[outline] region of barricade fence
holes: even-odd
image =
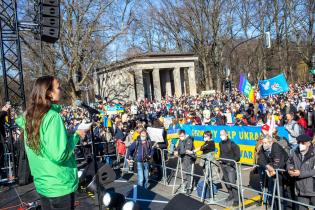
[[[169,170],[175,172],[175,174],[170,173],[171,179],[174,177],[173,185],[171,185],[172,189],[172,193],[175,194],[175,187],[178,186],[176,182],[178,177],[178,173],[180,173],[181,183],[182,185],[184,182],[184,174],[191,176],[191,185],[192,187],[193,177],[198,177],[204,179],[204,184],[202,190],[202,195],[199,200],[208,204],[212,204],[227,207],[224,203],[217,202],[215,196],[216,196],[213,189],[213,182],[219,182],[222,184],[229,185],[237,189],[238,197],[240,204],[239,208],[243,209],[246,207],[244,202],[245,198],[244,192],[249,191],[257,194],[263,197],[272,197],[270,207],[272,210],[274,206],[278,204],[277,209],[283,209],[283,201],[293,204],[300,205],[304,206],[308,208],[315,208],[315,206],[299,202],[298,201],[283,197],[280,193],[279,172],[286,172],[282,169],[275,169],[276,173],[274,180],[273,188],[271,193],[266,192],[266,188],[262,186],[262,190],[256,190],[250,187],[244,185],[242,177],[243,173],[243,167],[250,168],[262,167],[254,164],[247,164],[241,163],[231,159],[217,158],[214,157],[215,152],[210,153],[216,161],[227,161],[231,162],[235,165],[236,175],[236,183],[232,183],[225,180],[224,181],[222,176],[219,180],[215,180],[211,177],[213,172],[211,167],[212,161],[206,161],[205,166],[204,175],[199,175],[194,173],[194,163],[192,166],[192,171],[187,171],[183,170],[180,156],[178,158],[176,168],[169,167],[166,164],[169,159],[170,150],[164,149],[156,148],[160,154],[161,158],[161,164],[154,164],[155,166],[162,167],[162,179],[160,183],[166,186],[170,186],[169,178],[167,172]],[[128,147],[124,157],[120,156],[116,150],[116,154],[109,155],[97,156],[99,158],[112,157],[116,157],[118,162],[123,157],[123,165],[121,168],[123,174],[127,172],[130,173],[134,173],[129,171],[127,159]],[[204,199],[206,185],[209,185],[211,195],[209,199]],[[96,145],[106,143],[104,142],[97,142]],[[202,158],[201,156],[197,156],[197,158]],[[78,146],[84,146],[83,144]]]
[[[115,152],[114,154],[110,154],[98,155],[96,157],[102,160],[105,160],[106,157],[116,157],[114,158],[118,161],[120,157],[117,151],[117,147],[115,146],[116,150],[115,148]],[[91,146],[91,149],[90,154],[93,155],[93,151],[92,146],[93,146],[92,142],[88,142],[85,144],[78,144],[77,143],[76,148],[80,148],[88,146]],[[94,144],[95,146],[107,144],[109,142],[95,142]],[[76,160],[84,160],[87,158],[85,157],[79,157],[81,158],[76,157]],[[99,149],[96,150],[99,151]]]
[[[17,177],[18,158],[20,154],[19,153],[18,149],[17,149],[21,133],[19,128],[16,126],[12,126],[12,124],[9,128],[9,126],[5,126],[5,136],[3,144],[3,154],[0,154],[1,155],[3,155],[3,165],[0,169],[2,173],[7,175],[7,177],[1,177],[0,175],[0,183],[13,183]]]
[[[199,177],[205,180],[202,192],[201,201],[203,202],[208,199],[203,199],[204,194],[206,185],[206,180],[209,184],[210,190],[211,195],[215,196],[213,191],[212,184],[213,182],[218,181],[226,185],[226,184],[237,188],[239,198],[240,202],[240,208],[245,208],[245,201],[244,203],[245,198],[244,191],[250,191],[256,193],[262,197],[269,196],[273,199],[270,205],[271,210],[275,206],[277,201],[277,209],[283,209],[283,201],[286,201],[288,203],[305,206],[305,207],[314,209],[315,206],[299,202],[299,201],[291,199],[281,196],[280,190],[279,172],[286,172],[282,169],[275,169],[276,173],[274,178],[274,183],[272,193],[265,192],[266,188],[265,187],[260,191],[244,185],[243,182],[242,175],[243,167],[255,169],[253,168],[260,167],[262,166],[252,164],[237,163],[233,160],[220,158],[215,160],[219,161],[222,160],[226,161],[230,161],[234,163],[236,167],[236,173],[237,175],[236,184],[228,182],[222,179],[218,180],[213,180],[212,176],[212,172],[211,161],[206,162],[206,168],[205,173],[203,176],[193,173],[193,171],[190,172],[182,170],[181,173],[189,174],[193,177]],[[179,170],[179,166],[177,164],[176,168],[166,167],[165,153],[170,153],[166,148],[162,152],[162,157],[163,176],[167,175],[166,170],[170,170],[177,171]],[[206,203],[213,204],[222,205],[222,204],[214,202],[214,197],[210,196],[209,202]],[[163,184],[168,186],[168,183],[166,183],[167,177],[163,177]],[[180,157],[177,163],[180,164]],[[214,158],[214,151],[212,154]],[[175,182],[172,187],[174,188]],[[197,158],[201,158],[198,155]],[[175,174],[176,179],[177,174]],[[209,169],[209,171],[206,170]]]

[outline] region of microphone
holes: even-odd
[[[81,107],[85,109],[91,114],[99,114],[100,112],[96,109],[95,109],[92,107],[86,104],[80,100],[76,100],[75,102],[76,106]]]

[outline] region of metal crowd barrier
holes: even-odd
[[[96,157],[102,159],[100,160],[104,161],[106,157],[116,157],[117,163],[120,159],[120,157],[118,153],[116,143],[115,145],[115,154],[105,155],[100,156],[96,156]],[[92,145],[92,142],[89,142],[85,145],[79,144],[78,146],[78,144],[74,147],[83,147],[87,145]],[[104,144],[107,142],[96,142],[95,145]],[[86,158],[87,157],[84,157],[80,158],[76,158],[76,160],[85,160]],[[91,149],[91,155],[93,155],[93,149]],[[127,150],[126,153],[127,155]]]
[[[167,183],[167,175],[166,170],[171,170],[175,171],[174,179],[177,179],[179,170],[181,174],[181,178],[183,178],[183,173],[185,173],[192,176],[191,182],[193,181],[193,177],[201,177],[205,178],[200,199],[202,202],[206,202],[208,204],[213,204],[221,206],[228,207],[219,202],[223,199],[216,200],[215,196],[213,189],[213,182],[217,181],[237,188],[239,200],[239,208],[245,209],[246,207],[244,202],[245,198],[244,191],[251,191],[259,195],[264,196],[269,196],[273,199],[270,205],[272,210],[275,205],[275,200],[277,197],[278,207],[280,210],[283,209],[281,205],[282,201],[286,201],[292,203],[305,206],[305,207],[314,209],[315,207],[311,205],[299,202],[295,200],[289,199],[281,196],[280,192],[279,175],[279,171],[283,172],[286,170],[280,169],[276,169],[276,175],[272,192],[272,194],[266,192],[266,188],[262,187],[262,191],[256,190],[247,186],[244,186],[242,178],[242,173],[243,169],[242,166],[245,166],[254,168],[259,166],[254,164],[250,165],[251,164],[246,164],[238,163],[233,160],[220,158],[216,160],[231,161],[235,164],[236,176],[236,182],[235,184],[225,181],[221,178],[220,180],[213,180],[212,176],[212,172],[211,161],[206,161],[205,166],[205,172],[204,176],[201,176],[197,174],[192,173],[193,169],[191,172],[182,171],[181,160],[179,157],[178,159],[176,168],[167,167],[166,165],[165,154],[169,152],[166,148],[162,152],[163,183],[162,184],[169,186],[169,183]],[[210,193],[210,199],[204,199],[207,181],[209,183]],[[175,180],[172,186],[172,191],[174,195],[174,193],[176,184]],[[183,179],[181,181],[183,184]]]
[[[281,197],[279,191],[280,193],[279,176],[279,172],[284,172],[287,170],[279,169],[275,169],[276,173],[276,180],[274,184],[274,188],[277,188],[277,195],[275,195],[275,191],[274,189],[273,201],[271,207],[272,208],[274,204],[274,198],[277,197],[278,201],[278,206],[279,210],[283,209],[282,208],[282,204],[281,200],[289,202],[307,207],[308,208],[315,209],[315,206],[299,202],[299,201],[294,200],[285,198],[286,197]]]
[[[6,164],[5,165],[1,170],[6,170],[8,171],[7,176],[7,178],[5,178],[1,177],[0,182],[1,183],[5,183],[3,182],[9,183],[13,183],[14,181],[13,176],[13,172],[12,157],[11,158],[12,154],[12,153],[7,152],[5,153],[4,154],[4,159]]]
[[[243,169],[242,166],[246,166],[248,171],[248,169],[254,169],[261,166],[254,164],[246,164],[238,163],[238,168],[240,179],[241,199],[242,197],[242,207],[245,208],[244,201],[245,196],[244,195],[244,191],[250,191],[258,194],[259,195],[261,194],[262,197],[266,196],[270,196],[272,197],[275,193],[275,189],[273,189],[273,194],[270,194],[265,191],[266,189],[265,187],[261,185],[262,191],[256,190],[247,186],[244,186],[242,178],[243,177],[242,174]]]
[[[178,172],[180,171],[181,179],[181,184],[183,184],[183,174],[186,174],[192,177],[190,181],[191,181],[190,185],[193,189],[192,181],[193,183],[194,177],[204,178],[204,183],[201,198],[197,197],[203,202],[209,204],[213,204],[222,206],[227,207],[226,205],[223,205],[219,202],[224,200],[225,199],[221,199],[215,200],[215,198],[212,184],[215,182],[223,182],[223,180],[217,180],[209,179],[208,181],[205,175],[201,176],[192,172],[194,171],[194,167],[193,166],[191,172],[189,172],[182,170],[181,163],[181,158],[178,158],[176,168],[168,167],[166,166],[165,159],[166,158],[162,158],[163,162],[163,164],[162,162],[164,174],[163,172],[163,180],[162,184],[169,186],[169,182],[165,181],[168,180],[166,170],[168,170],[175,171],[175,175],[170,173],[171,179],[174,175],[174,181],[172,185],[172,193],[175,194],[175,187],[180,185],[176,185],[176,181],[178,176]],[[206,185],[209,180],[210,184],[210,193],[212,196],[211,195],[209,199],[204,199],[204,195],[206,187]],[[208,171],[209,177],[212,177],[211,163],[212,162],[208,160],[206,164],[210,164],[205,168],[209,169]],[[163,151],[163,156],[165,157],[165,153],[169,151],[165,149],[161,151]],[[237,184],[233,184],[229,183],[228,184],[238,187]],[[194,196],[193,194],[190,196]]]
[[[166,172],[166,168],[165,161],[166,161],[165,159],[165,155],[164,150],[166,149],[162,149],[158,148],[157,149],[160,153],[161,154],[162,170],[162,176],[163,184],[166,185],[166,180],[167,182],[166,176],[167,176]]]
[[[194,168],[195,164],[193,163],[191,167],[191,171],[189,172],[184,171],[182,168],[182,162],[180,157],[178,157],[177,165],[176,169],[174,182],[172,192],[173,196],[174,195],[176,183],[179,167],[180,167],[181,179],[181,184],[183,188],[184,180],[183,173],[184,175],[184,173],[189,176],[191,176],[189,186],[193,188],[193,184]]]
[[[4,149],[3,153],[4,157],[4,167],[0,168],[1,171],[5,171],[7,176],[8,177],[0,177],[0,183],[7,183],[9,184],[15,182],[15,181],[17,174],[17,165],[18,161],[17,160],[19,155],[20,155],[17,151],[15,147],[15,143],[19,140],[21,133],[18,127],[16,126],[11,126],[10,130],[9,126],[5,126],[5,132],[4,145],[3,143]]]
[[[263,188],[262,191],[259,191],[249,187],[243,185],[242,178],[241,180],[242,174],[242,170],[243,172],[242,166],[248,166],[252,168],[253,169],[256,167],[261,167],[261,166],[254,164],[245,164],[239,163],[238,165],[239,169],[237,170],[239,170],[241,185],[240,184],[242,198],[244,199],[244,191],[250,191],[262,196],[262,197],[266,196],[270,196],[272,199],[270,206],[272,206],[269,208],[273,209],[275,205],[275,200],[277,197],[278,206],[277,206],[279,210],[284,209],[286,208],[282,208],[282,204],[283,205],[282,201],[285,201],[293,204],[302,205],[308,208],[314,209],[315,207],[311,205],[299,202],[295,200],[289,199],[282,196],[281,195],[280,191],[279,172],[286,172],[286,170],[282,169],[275,169],[276,173],[276,177],[274,178],[273,185],[272,194],[271,194],[265,191],[267,190],[264,186],[260,186]],[[243,208],[245,208],[244,202],[242,202],[243,204]]]
[[[124,158],[123,167],[121,168],[122,174],[123,177],[127,171],[128,174],[130,172],[129,169],[128,161],[127,158],[128,160],[127,155],[129,150],[129,146],[128,148],[127,146],[126,151]]]
[[[182,158],[178,157],[176,168],[166,166],[167,158],[166,160],[166,155],[170,153],[167,149],[156,148],[159,153],[161,154],[162,180],[160,183],[166,186],[170,186],[170,182],[167,174],[167,170],[175,171],[175,175],[171,173],[171,179],[174,175],[174,180],[172,185],[172,194],[175,194],[175,187],[180,185],[176,185],[178,174],[180,172],[181,184],[184,184],[184,179],[183,174],[191,175],[190,186],[192,187],[194,177],[204,178],[204,182],[201,195],[200,201],[209,205],[217,205],[227,207],[223,202],[226,198],[220,199],[215,197],[218,196],[214,193],[213,184],[215,182],[219,182],[236,188],[238,193],[239,203],[240,203],[239,208],[245,209],[246,207],[244,203],[245,196],[244,195],[244,191],[250,191],[262,196],[270,196],[272,199],[271,204],[271,210],[275,206],[276,198],[278,203],[278,209],[281,210],[283,209],[281,205],[282,201],[298,204],[296,205],[302,205],[309,208],[315,208],[314,206],[299,202],[298,201],[282,197],[280,193],[279,176],[279,172],[283,172],[286,170],[280,169],[276,169],[276,176],[274,180],[274,184],[273,189],[271,194],[265,191],[266,189],[262,187],[262,191],[256,190],[247,186],[244,186],[242,178],[243,170],[243,166],[254,168],[260,166],[253,164],[248,164],[238,163],[232,159],[228,159],[220,158],[215,160],[220,161],[229,161],[234,163],[236,172],[236,184],[225,181],[221,178],[218,180],[214,180],[212,175],[213,173],[211,165],[211,161],[206,161],[205,166],[204,175],[202,176],[194,173],[194,163],[192,166],[192,170],[189,172],[183,170],[182,167],[181,159]],[[129,170],[127,159],[128,147],[126,153],[124,157],[124,161],[123,166],[121,169],[123,174],[130,171]],[[210,190],[210,198],[205,199],[206,186],[208,183]],[[120,157],[118,154],[116,148],[116,154],[111,156],[116,156],[119,162]],[[214,157],[215,152],[211,153]],[[101,156],[103,157],[107,155]]]

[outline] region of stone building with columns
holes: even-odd
[[[147,54],[127,59],[123,61],[117,62],[98,69],[94,79],[94,88],[97,94],[103,97],[108,97],[112,99],[121,99],[131,101],[145,98],[159,100],[163,97],[170,96],[193,95],[197,95],[197,84],[195,70],[198,63],[198,58],[193,54]]]

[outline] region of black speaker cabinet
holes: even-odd
[[[177,194],[173,199],[169,201],[169,202],[164,208],[164,210],[179,210],[183,209],[196,210],[211,210],[211,208],[207,205],[203,204],[203,203],[192,198],[183,194]]]

